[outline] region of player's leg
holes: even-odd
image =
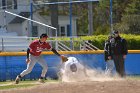
[[[89,77],[88,72],[87,74],[87,69],[85,64],[77,63],[76,66],[77,64],[78,71],[82,72],[83,73],[85,77]],[[84,78],[84,77],[83,76],[83,78]]]
[[[20,78],[21,78],[32,71],[33,68],[37,61],[36,57],[35,57],[31,55],[30,56],[30,61],[27,65],[27,68],[16,77],[15,83],[18,84],[20,80]]]
[[[114,66],[114,61],[112,60],[110,60],[110,63],[109,68],[110,72],[113,72]]]
[[[84,63],[76,62],[76,64],[78,72],[79,73],[84,76],[81,77],[83,78],[79,77],[83,80],[87,80],[88,76],[89,78],[88,71],[85,64]]]
[[[41,56],[38,61],[38,62],[42,67],[43,68],[42,71],[41,77],[39,79],[40,82],[43,83],[44,83],[44,79],[47,72],[48,68],[46,61],[44,60],[42,56]]]
[[[125,77],[125,65],[123,64],[125,64],[123,56],[124,55],[120,55],[119,57],[119,61],[120,69],[119,67],[120,72],[120,76],[123,77]]]
[[[120,68],[119,64],[119,60],[118,55],[114,55],[113,57],[114,61],[113,59],[116,70],[116,71],[118,75],[120,71],[119,68]]]
[[[105,74],[110,75],[111,75],[112,72],[114,67],[114,63],[113,60],[108,60],[106,63],[106,67]]]

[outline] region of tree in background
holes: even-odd
[[[132,1],[128,3],[126,8],[124,9],[124,13],[123,13],[121,18],[121,22],[117,23],[116,23],[114,27],[116,28],[114,29],[117,29],[124,33],[135,34],[140,34],[140,0],[130,0],[128,1]]]
[[[99,4],[95,4],[94,6],[95,6],[93,11],[94,15],[93,22],[94,20],[94,25],[93,28],[94,26],[94,31],[96,32],[92,33],[96,35],[101,34],[108,34],[110,31],[110,5],[109,7],[110,3],[109,0],[100,0]]]
[[[140,34],[140,0],[113,0],[113,28],[118,30],[122,32],[123,33]],[[109,34],[110,32],[110,0],[101,0],[98,2],[93,2],[93,35],[105,34]],[[73,3],[72,6],[72,14],[73,16],[77,16],[77,29],[78,35],[88,35],[88,23],[89,25],[88,18],[88,3]],[[42,12],[42,13],[51,15],[52,21],[52,26],[57,27],[58,25],[58,21],[57,23],[58,18],[58,14],[60,15],[64,15],[69,16],[69,4],[61,4],[57,6],[54,6],[50,7],[49,11]],[[67,2],[70,0],[48,0],[51,2],[58,2],[56,1],[63,2]],[[59,6],[59,11],[57,11],[57,10]],[[51,14],[50,12],[51,10]]]

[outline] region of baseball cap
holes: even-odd
[[[45,33],[44,33],[40,35],[40,38],[44,38],[44,37],[48,38],[47,34]]]
[[[116,29],[113,33],[114,34],[118,34],[119,33]]]
[[[108,39],[110,39],[114,36],[110,35],[109,34]]]
[[[77,68],[76,63],[75,65],[74,63],[70,65],[70,69],[72,72],[76,72],[77,70]]]

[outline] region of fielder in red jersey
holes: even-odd
[[[48,49],[48,50],[52,50],[52,48],[48,42],[45,42],[41,43],[40,40],[36,40],[34,41],[29,45],[30,53],[31,54],[35,56],[39,56],[43,50]]]
[[[43,69],[42,68],[42,73],[39,79],[39,82],[44,83],[44,79],[48,68],[47,65],[46,61],[45,61],[41,55],[42,51],[48,49],[46,50],[50,50],[57,55],[62,58],[64,57],[62,56],[53,48],[52,47],[47,41],[46,43],[47,38],[48,38],[47,34],[43,34],[41,35],[39,40],[35,40],[32,42],[31,43],[29,46],[29,48],[27,50],[27,57],[26,61],[27,65],[27,69],[26,69],[17,76],[15,80],[15,84],[18,84],[21,78],[27,74],[29,74],[32,70],[34,66],[37,62],[41,65]]]

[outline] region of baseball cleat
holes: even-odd
[[[19,84],[20,79],[18,75],[15,80],[15,84]]]
[[[41,83],[45,83],[46,82],[42,79],[37,80]]]

